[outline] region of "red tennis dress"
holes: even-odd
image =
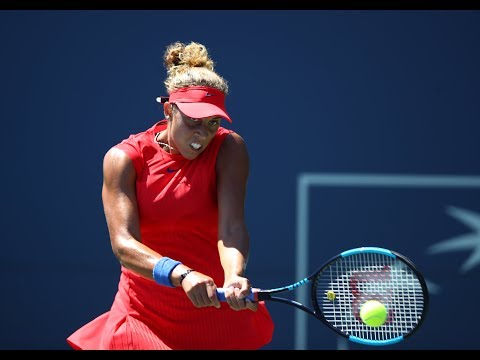
[[[76,331],[67,338],[68,344],[75,349],[93,350],[97,349],[140,350],[176,349],[191,350],[259,349],[271,341],[274,325],[264,302],[259,303],[258,311],[234,311],[223,301],[219,309],[213,307],[195,308],[181,287],[172,288],[159,285],[122,267],[117,294],[109,311],[99,316]],[[187,160],[180,155],[166,153],[154,140],[154,135],[167,127],[164,120],[145,131],[131,136],[116,146],[126,152],[133,161],[137,174],[136,187],[142,242],[159,253],[181,262],[212,277],[218,286],[222,286],[224,279],[217,248],[218,233],[217,218],[216,178],[215,163],[221,143],[231,131],[221,127],[207,148],[195,160]]]

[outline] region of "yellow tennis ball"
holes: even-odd
[[[360,312],[360,316],[363,322],[367,325],[373,327],[378,327],[384,324],[387,319],[388,312],[384,304],[376,300],[369,300],[364,303],[361,307]]]
[[[335,291],[329,290],[326,293],[326,295],[328,299],[328,300],[332,301],[335,300],[336,296],[334,292]]]

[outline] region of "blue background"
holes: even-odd
[[[0,271],[2,320],[0,324],[0,349],[68,349],[65,338],[80,326],[109,309],[118,284],[119,265],[111,251],[101,201],[103,153],[128,135],[144,130],[164,115],[154,98],[165,94],[162,58],[166,45],[176,41],[205,43],[217,65],[216,70],[229,81],[231,91],[226,103],[234,123],[223,125],[238,132],[246,139],[251,159],[246,215],[252,241],[248,274],[255,286],[269,288],[299,280],[295,272],[297,184],[300,173],[401,174],[474,176],[479,173],[480,67],[480,11],[426,10],[282,10],[156,10],[0,11],[0,114],[3,129],[0,144],[3,160]],[[419,266],[435,287],[426,323],[413,337],[387,349],[478,349],[476,326],[480,316],[474,311],[460,317],[479,294],[476,285],[480,281],[479,265],[462,274],[458,270],[474,249],[431,255],[427,250],[431,245],[473,230],[444,213],[447,206],[457,206],[480,214],[479,189],[373,189],[314,187],[310,193],[309,271],[342,250],[363,245],[385,246],[405,254]],[[273,302],[269,305],[276,324],[274,339],[265,349],[294,349],[294,315],[299,310]],[[308,349],[366,348],[362,345],[341,343],[333,332],[314,319],[308,319]],[[480,243],[479,228],[475,240]]]

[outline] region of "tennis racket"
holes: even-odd
[[[411,261],[399,253],[378,247],[359,247],[341,253],[333,257],[311,275],[295,283],[277,288],[267,289],[254,289],[247,298],[252,301],[274,301],[287,304],[302,310],[320,320],[335,332],[351,341],[366,345],[389,345],[397,343],[412,335],[424,321],[429,301],[428,289],[421,273]],[[387,316],[385,322],[378,326],[365,325],[360,316],[360,309],[368,300],[376,300],[385,305]],[[291,299],[274,296],[274,294],[288,292],[307,284],[311,284],[311,308]],[[224,288],[217,288],[219,301],[226,301]]]

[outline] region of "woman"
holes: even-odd
[[[228,84],[214,69],[214,64],[204,45],[193,42],[186,44],[176,42],[167,47],[164,57],[167,74],[165,84],[169,97],[162,99],[165,118],[145,131],[131,136],[109,150],[105,155],[103,169],[104,178],[102,197],[112,248],[121,265],[121,272],[118,290],[110,310],[83,326],[66,339],[73,349],[258,349],[271,341],[274,325],[265,304],[244,300],[253,287],[244,275],[249,253],[249,236],[244,217],[244,205],[249,167],[248,153],[242,136],[219,125],[222,119],[232,122],[225,108],[225,97],[228,93]],[[224,288],[226,301],[218,301],[216,288]]]

